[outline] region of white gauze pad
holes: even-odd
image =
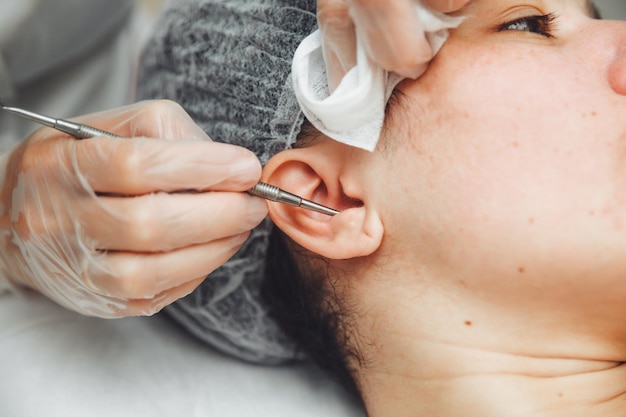
[[[367,57],[362,40],[357,38],[357,64],[344,77],[334,92],[330,95],[322,49],[322,39],[319,29],[302,41],[295,53],[292,65],[292,74],[295,94],[305,116],[319,131],[333,139],[345,144],[370,151],[375,149],[379,139],[384,120],[386,104],[396,86],[403,78],[395,73],[389,73]],[[421,1],[416,1],[415,9],[434,54],[438,52],[448,37],[448,29],[458,26],[462,19],[435,12],[427,8]]]

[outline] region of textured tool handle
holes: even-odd
[[[76,132],[76,136],[78,139],[82,139],[96,137],[108,137],[117,138],[121,137],[121,136],[102,130],[86,125],[80,125],[78,132]]]
[[[281,190],[277,187],[263,182],[258,182],[254,187],[247,191],[251,195],[262,198],[267,199],[271,201],[278,201],[280,194]]]

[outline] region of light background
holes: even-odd
[[[603,18],[608,19],[619,19],[626,20],[626,0],[595,0],[595,2],[598,6],[601,11]]]

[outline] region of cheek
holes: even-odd
[[[421,109],[427,108],[413,132],[421,132],[410,143],[411,150],[397,157],[406,159],[397,166],[413,166],[409,175],[419,183],[403,216],[413,218],[413,226],[428,242],[419,248],[432,259],[447,259],[449,264],[472,265],[491,265],[497,269],[515,271],[530,259],[573,259],[580,262],[581,256],[593,263],[599,250],[606,250],[607,243],[612,243],[618,256],[626,254],[626,201],[626,173],[623,167],[624,137],[615,122],[616,115],[599,79],[578,61],[568,61],[567,56],[516,47],[514,53],[504,48],[479,54],[465,54],[454,48],[470,49],[469,45],[458,44],[443,51],[452,57],[443,56],[420,82],[403,85],[404,93]],[[418,215],[408,208],[422,207]],[[479,57],[464,60],[463,56]],[[492,262],[496,255],[500,263]]]

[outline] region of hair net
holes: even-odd
[[[275,153],[290,147],[299,132],[303,117],[293,92],[290,73],[293,54],[300,42],[316,29],[315,0],[187,0],[170,4],[157,22],[155,32],[143,55],[140,66],[138,94],[141,99],[166,98],[178,101],[214,140],[244,146],[255,152],[264,164]],[[269,316],[268,306],[264,305],[260,295],[271,223],[267,220],[254,231],[244,247],[225,265],[211,274],[194,293],[168,307],[165,311],[199,338],[222,351],[246,360],[262,363],[279,363],[299,357],[294,345]]]

